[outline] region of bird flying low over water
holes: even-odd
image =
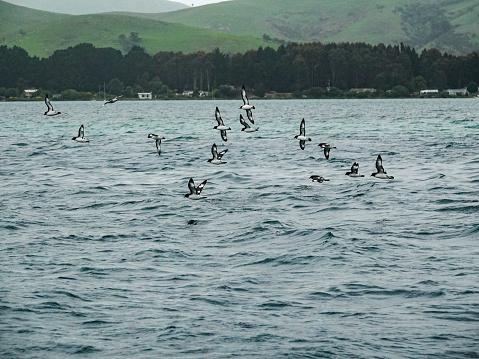
[[[376,162],[376,167],[377,171],[376,173],[372,173],[371,176],[382,179],[394,179],[394,177],[392,176],[387,175],[382,165],[382,159],[381,155],[378,155]]]
[[[84,125],[82,124],[79,129],[77,137],[73,137],[72,140],[79,142],[89,142],[89,140],[85,137],[84,136]]]
[[[317,145],[324,149],[324,154],[326,159],[328,160],[329,158],[330,149],[334,149],[337,147],[334,147],[327,143],[320,143]]]
[[[305,136],[305,119],[303,118],[300,125],[300,134],[295,136],[294,138],[298,139],[300,141],[299,144],[301,149],[304,150],[306,141],[311,141],[311,138]]]
[[[351,177],[364,177],[364,175],[361,175],[358,173],[359,169],[359,164],[356,162],[354,162],[352,166],[350,171],[346,172],[346,176],[347,175]]]
[[[252,122],[250,123],[254,124],[254,122],[251,109],[255,109],[255,107],[249,104],[249,101],[246,94],[246,90],[244,84],[242,87],[241,94],[243,102],[243,105],[239,108],[247,111],[246,112],[248,119]]]
[[[224,125],[224,123],[221,117],[220,111],[219,111],[218,107],[216,107],[215,114],[216,122],[217,120],[218,125],[213,128],[216,129],[220,131],[222,139],[226,142],[227,140],[226,130],[231,130],[231,128]]]
[[[44,114],[44,115],[49,116],[53,116],[61,114],[61,112],[56,111],[53,109],[53,105],[51,103],[49,99],[48,94],[45,95],[45,100],[44,100],[47,107],[47,111]]]
[[[118,101],[120,97],[121,99],[122,95],[115,97],[111,99],[110,99],[104,103],[101,107],[102,107],[108,104],[112,104]]]
[[[150,133],[149,135],[148,133],[148,138],[151,138],[156,140],[157,139],[165,139],[165,138],[156,134]]]
[[[246,122],[241,114],[240,115],[240,122],[244,127],[243,126],[242,131],[247,132],[253,132],[258,131],[259,128],[253,128]]]
[[[211,151],[213,158],[208,160],[208,162],[209,162],[216,165],[228,163],[221,160],[224,154],[229,150],[227,148],[219,153],[217,151],[217,147],[215,143],[212,146]]]
[[[329,181],[329,179],[327,179],[321,176],[317,175],[312,175],[311,177],[310,175],[310,180],[311,178],[312,182],[316,182],[321,183],[325,181]]]
[[[184,197],[195,200],[206,198],[205,196],[201,196],[201,192],[206,184],[207,180],[204,180],[201,184],[196,187],[195,186],[193,178],[190,178],[188,185],[190,192],[190,193],[185,195]]]
[[[148,138],[151,138],[155,140],[157,151],[158,155],[161,155],[161,140],[165,138],[152,133],[151,132],[148,136]]]

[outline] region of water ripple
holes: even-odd
[[[399,358],[462,358],[478,356],[477,324],[479,320],[478,259],[479,162],[478,151],[477,100],[329,100],[255,101],[259,132],[251,136],[240,131],[238,101],[121,101],[98,112],[98,102],[62,102],[57,104],[72,115],[44,118],[42,102],[3,103],[0,166],[0,315],[2,320],[0,357],[211,358],[314,358],[318,357]],[[224,118],[233,127],[225,143],[214,129],[214,106],[220,106]],[[204,202],[184,199],[191,176],[197,184],[206,179]],[[313,141],[302,151],[293,137],[303,116]],[[213,142],[227,151],[225,165],[215,166],[207,163]],[[371,177],[378,154],[382,154],[384,169],[396,178],[390,182]],[[87,146],[70,141],[83,122],[91,141]],[[147,133],[160,133],[165,136],[160,157]],[[317,144],[325,140],[337,146],[327,161]],[[344,176],[354,162],[360,163],[361,179]],[[331,181],[312,184],[310,175],[320,174]],[[34,132],[38,135],[25,141],[22,134]]]

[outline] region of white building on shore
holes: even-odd
[[[466,87],[465,88],[459,89],[448,89],[447,92],[449,96],[465,95],[467,96],[469,94]]]
[[[439,95],[439,90],[435,89],[431,89],[433,90],[421,90],[420,92],[420,96],[423,97],[430,96],[432,96],[430,97]]]
[[[153,92],[150,92],[146,93],[138,93],[138,98],[141,99],[151,99],[153,98],[152,93]]]

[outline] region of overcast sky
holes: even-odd
[[[170,0],[182,3],[190,6],[193,4],[196,6],[204,5],[209,4],[221,2],[227,0]]]

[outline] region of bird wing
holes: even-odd
[[[356,174],[358,174],[358,170],[359,166],[356,162],[354,162],[351,168],[351,173]]]
[[[305,122],[304,118],[303,118],[300,125],[300,136],[305,136]]]
[[[218,158],[217,147],[215,143],[212,146],[211,151],[213,158],[214,159]]]
[[[223,120],[222,120],[219,109],[218,108],[217,106],[215,112],[215,117],[218,123],[218,126],[224,126]]]
[[[159,138],[155,140],[157,151],[159,156],[160,154],[161,156],[161,139]]]
[[[194,185],[194,181],[191,177],[188,183],[188,185],[190,192],[190,194],[194,194],[196,192],[195,183]]]
[[[226,149],[217,154],[218,161],[219,160],[221,160],[223,156],[228,150],[229,149]]]
[[[329,149],[329,147],[325,147],[324,149],[324,153],[325,157],[328,161],[329,158],[330,147]]]
[[[207,180],[204,180],[196,189],[196,194],[199,195],[203,189],[206,184]]]
[[[246,128],[250,128],[249,124],[245,121],[242,115],[240,113],[240,123],[244,126],[245,130]]]
[[[351,172],[358,174],[359,170],[359,165],[356,161],[351,168]]]
[[[251,110],[246,110],[246,113],[249,120],[252,124],[254,124],[253,115]]]
[[[243,85],[241,92],[242,99],[244,104],[245,105],[249,104],[249,103],[246,93],[245,86]]]
[[[376,162],[376,168],[379,174],[380,173],[387,173],[384,170],[384,169],[382,165],[382,159],[381,155],[378,155]]]
[[[84,125],[82,124],[79,129],[78,136],[79,138],[83,138],[84,136]]]
[[[301,140],[300,139],[299,144],[301,149],[304,150],[305,148],[305,142],[307,141]]]
[[[46,94],[45,97],[45,103],[48,109],[48,111],[52,110],[53,112],[53,107],[48,97],[48,94]]]
[[[221,137],[223,140],[224,141],[226,142],[227,140],[227,135],[226,130],[222,130],[220,131]]]

